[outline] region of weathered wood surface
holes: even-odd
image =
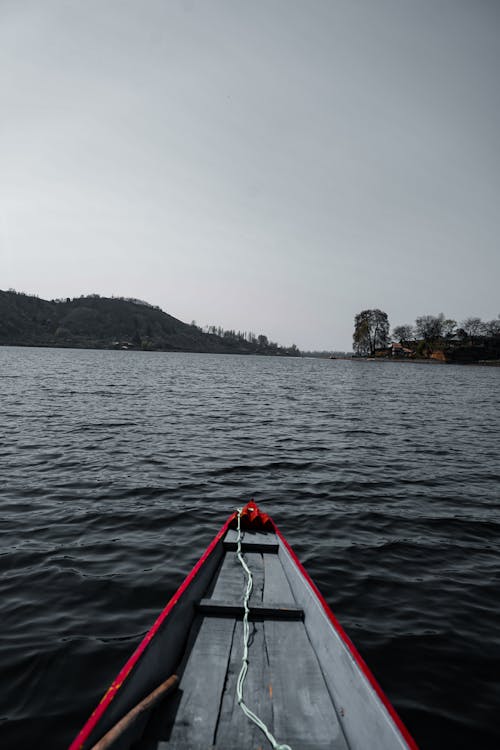
[[[270,604],[276,602],[281,602],[291,604],[295,604],[295,600],[291,589],[278,556],[271,554],[263,554],[264,576],[264,584],[263,599],[264,603]]]
[[[290,622],[264,621],[265,640],[269,663],[270,682],[273,696],[273,723],[275,736],[293,748],[321,750],[347,750],[348,746],[343,733],[316,656],[312,648],[303,624],[298,622]]]
[[[235,553],[226,552],[222,561],[214,587],[207,597],[215,600],[226,601],[230,600],[236,603],[243,602],[247,581],[246,575]],[[263,602],[264,574],[262,553],[244,553],[244,558],[252,573],[253,581],[253,587],[250,599],[250,604]]]
[[[297,620],[302,620],[304,615],[303,609],[292,604],[272,602],[273,604],[267,604],[253,603],[250,609],[249,620],[260,619]],[[199,613],[206,616],[227,617],[242,619],[244,615],[244,606],[233,602],[209,599],[203,599],[197,604],[197,609]]]
[[[160,738],[173,744],[177,743],[185,747],[210,747],[213,742],[232,644],[235,624],[233,620],[222,618],[205,618],[201,624],[195,643],[187,659],[178,689],[181,697],[178,706],[171,707],[167,703],[166,710],[171,728],[170,736]]]
[[[260,730],[243,713],[237,702],[236,685],[242,662],[243,644],[243,622],[237,622],[235,630],[226,684],[222,701],[219,720],[216,733],[216,747],[226,750],[255,750],[259,748],[266,748],[270,745]],[[264,623],[251,623],[250,656],[247,676],[244,684],[243,697],[249,708],[260,716],[265,723],[272,727],[272,705],[267,657],[264,639]]]
[[[297,604],[304,608],[305,616],[304,626],[321,666],[323,674],[349,746],[353,750],[407,750],[408,746],[385,707],[345,644],[337,630],[333,626],[315,593],[309,585],[286,549],[281,545],[279,555],[284,567]]]
[[[274,533],[242,531],[242,550],[266,552],[277,552],[279,548],[278,539]],[[237,549],[237,530],[229,529],[224,539],[224,549],[233,551]]]

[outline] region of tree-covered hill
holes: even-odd
[[[232,331],[225,331],[220,335],[204,332],[194,324],[187,324],[164,312],[159,308],[138,300],[119,298],[109,298],[93,295],[49,301],[14,291],[0,291],[0,345],[48,346],[90,348],[126,348],[147,350],[292,355],[300,354],[295,347],[286,349],[268,342],[264,335],[250,340]]]

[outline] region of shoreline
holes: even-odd
[[[339,360],[355,362],[366,362],[410,364],[442,365],[477,366],[500,367],[500,360],[481,360],[469,362],[461,361],[450,361],[427,358],[399,358],[377,357],[328,357],[324,359],[335,360]]]
[[[235,351],[228,350],[220,351],[195,349],[165,348],[143,348],[131,346],[122,347],[112,346],[88,346],[72,344],[64,345],[59,345],[52,343],[43,344],[23,343],[0,343],[0,347],[7,348],[24,348],[47,349],[65,350],[96,351],[137,352],[150,354],[161,353],[173,353],[206,354],[250,356],[285,358],[290,358],[294,359],[301,358],[301,354],[295,354],[279,352],[253,351]]]

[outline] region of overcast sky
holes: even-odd
[[[473,314],[490,320],[500,312],[500,2],[494,0],[25,0],[0,0],[0,289],[12,287],[47,298],[94,293],[142,297],[182,320],[266,333],[273,339],[304,348],[350,348],[354,314],[370,306],[386,310],[392,325],[414,321],[418,314],[442,312],[459,320]]]

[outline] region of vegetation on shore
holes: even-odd
[[[152,351],[175,351],[221,353],[256,354],[282,356],[301,356],[296,346],[282,347],[271,341],[263,334],[258,335],[211,326],[204,330],[193,322],[187,324],[164,312],[158,307],[137,299],[125,298],[106,298],[95,294],[69,299],[45,300],[13,290],[0,291],[0,345],[44,346],[110,349],[128,349]]]
[[[469,317],[459,324],[442,313],[435,315],[424,315],[417,318],[414,325],[398,325],[393,330],[391,339],[387,313],[377,309],[363,311],[355,316],[353,340],[356,356],[414,358],[436,360],[446,362],[458,362],[467,363],[500,360],[500,316],[490,321],[483,321],[477,317]]]

